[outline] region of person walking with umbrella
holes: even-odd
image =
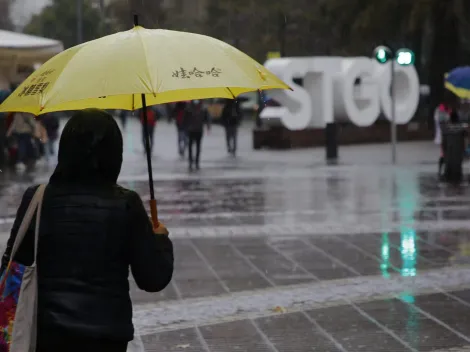
[[[67,49],[42,65],[27,78],[18,88],[0,107],[0,112],[27,112],[39,115],[49,112],[90,108],[137,110],[147,111],[149,106],[187,100],[215,98],[235,98],[242,94],[256,90],[279,89],[291,89],[288,85],[263,66],[241,51],[217,39],[202,35],[191,33],[158,29],[150,30],[139,25],[138,16],[134,15],[134,28],[104,37]],[[158,227],[158,215],[153,178],[152,160],[150,152],[150,143],[145,142],[151,215],[154,225]],[[149,126],[144,124],[144,131]]]
[[[37,253],[38,291],[37,322],[25,322],[30,326],[37,323],[37,343],[36,352],[66,351],[71,352],[126,352],[128,344],[134,337],[134,332],[129,285],[129,270],[138,289],[150,292],[162,291],[171,281],[174,261],[173,247],[166,227],[160,223],[157,228],[152,225],[141,199],[137,193],[119,186],[117,182],[123,159],[123,139],[118,124],[108,112],[96,109],[87,109],[75,113],[65,126],[59,143],[58,164],[45,189],[43,206],[39,216],[38,236],[35,240],[35,225],[29,226],[19,247],[14,245],[24,218],[38,188],[34,186],[27,189],[21,201],[1,263],[1,273],[10,272],[10,258],[22,265],[31,266]],[[3,324],[0,337],[4,336],[6,330]],[[20,333],[27,334],[21,326],[17,326]],[[33,250],[36,239],[39,250]]]
[[[470,66],[464,66],[455,68],[445,75],[444,86],[448,92],[447,92],[445,100],[448,103],[440,106],[436,111],[435,119],[436,123],[436,137],[435,141],[438,142],[440,138],[441,131],[443,131],[445,122],[450,122],[450,116],[455,112],[456,114],[453,119],[461,117],[457,115],[459,100],[466,99],[470,99]],[[441,170],[442,166],[442,157],[441,157],[439,170]],[[452,127],[456,126],[456,122],[451,123]],[[444,159],[447,157],[443,155]],[[451,129],[455,131],[455,128]]]

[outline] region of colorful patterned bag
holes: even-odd
[[[26,212],[19,229],[13,246],[8,266],[5,270],[0,279],[0,352],[34,352],[36,349],[37,299],[37,272],[36,261],[38,245],[38,240],[42,203],[45,188],[45,184],[38,187],[38,188]],[[32,266],[26,266],[13,261],[14,257],[30,226],[33,217],[36,212],[36,218],[34,240],[34,260]]]

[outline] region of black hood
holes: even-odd
[[[75,113],[65,126],[60,139],[58,159],[58,164],[50,180],[51,183],[103,184],[116,184],[121,169],[123,157],[123,140],[121,132],[114,118],[107,112],[97,109],[86,109]]]

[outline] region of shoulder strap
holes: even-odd
[[[40,221],[42,206],[42,202],[45,189],[47,185],[40,185],[36,191],[32,199],[24,216],[17,234],[12,250],[10,257],[10,263],[11,263],[29,228],[33,217],[37,210],[34,239],[34,256],[33,267],[36,263],[37,253]]]
[[[36,265],[38,249],[39,236],[41,217],[43,201],[46,185],[40,185],[38,189],[39,194],[38,197],[38,202],[36,216],[35,230],[34,237],[34,261],[32,265],[32,267]]]

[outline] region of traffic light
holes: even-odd
[[[414,52],[408,49],[399,49],[397,52],[396,56],[396,60],[398,64],[402,66],[406,66],[413,65],[415,61],[415,56]]]
[[[393,56],[391,51],[388,47],[384,46],[378,46],[374,51],[374,57],[380,64],[384,64],[388,62]]]
[[[378,46],[374,51],[374,59],[381,64],[385,64],[391,60],[394,59],[398,65],[405,66],[413,65],[415,61],[415,55],[413,51],[408,49],[404,48],[397,50],[395,54],[391,49],[386,46]]]

